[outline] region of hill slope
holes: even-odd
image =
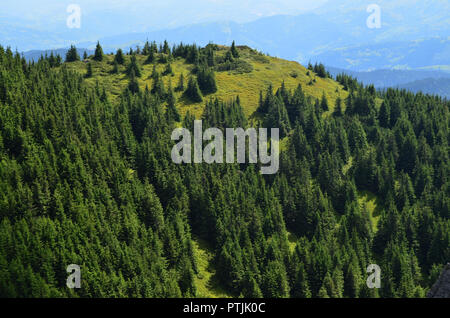
[[[125,65],[112,64],[113,56],[97,55],[85,61],[60,63],[58,59],[48,57],[32,64],[0,46],[0,297],[156,297],[241,296],[250,298],[309,297],[423,297],[437,273],[450,257],[450,243],[448,125],[450,102],[440,98],[391,89],[386,92],[378,92],[371,87],[362,87],[347,75],[336,78],[351,93],[342,105],[336,98],[347,94],[338,83],[328,78],[320,65],[315,68],[321,78],[297,64],[265,56],[247,48],[179,46],[171,50],[166,45],[159,50],[154,44],[146,57],[138,54],[125,57]],[[278,127],[287,141],[275,175],[262,175],[259,163],[200,164],[176,164],[171,154],[175,144],[171,137],[181,119],[176,106],[184,112],[193,111],[204,119],[205,127],[234,127],[255,126],[245,118],[258,107],[256,120],[266,127]],[[382,270],[382,289],[369,289],[366,282],[368,264],[378,264]],[[177,92],[178,102],[162,87],[170,82],[175,86],[180,73],[191,80],[184,96]],[[66,288],[68,264],[78,264],[82,272],[82,289]],[[242,97],[230,103],[208,102],[211,97],[234,98],[238,93]],[[201,104],[190,100],[200,100],[200,85],[204,92],[213,91]],[[183,127],[192,128],[193,116],[185,116]],[[77,60],[75,49],[71,49],[72,60]],[[145,64],[144,59],[161,62]],[[271,83],[276,91],[266,89]]]
[[[239,47],[240,59],[251,65],[251,72],[222,71],[216,73],[218,92],[206,96],[205,100],[216,97],[227,101],[239,95],[246,115],[250,116],[257,109],[260,91],[265,91],[268,86],[272,84],[275,88],[279,87],[284,80],[287,89],[294,89],[300,84],[307,95],[319,99],[325,94],[332,107],[338,97],[345,98],[348,93],[344,91],[341,85],[329,78],[325,79],[318,76],[313,72],[296,62],[262,55],[256,51],[246,47]],[[107,89],[108,93],[115,97],[119,96],[128,85],[128,77],[124,74],[126,66],[120,66],[120,74],[111,74],[113,55],[106,55],[104,61],[100,62],[92,61],[93,71],[93,77],[86,80],[92,85],[98,82]],[[193,64],[187,64],[184,59],[178,58],[170,64],[173,70],[173,76],[163,76],[165,87],[169,87],[169,82],[175,87],[181,73],[187,79],[193,68]],[[154,64],[158,72],[162,73],[166,67],[165,63],[144,64],[146,57],[142,55],[137,55],[137,60],[142,69],[142,75],[138,82],[142,90],[147,86],[151,88],[153,84],[151,76]],[[202,114],[205,102],[195,103],[182,98],[182,92],[175,92],[176,96],[179,101],[177,105],[180,109],[182,116],[189,110],[198,117]],[[80,61],[68,64],[69,68],[82,74],[86,73],[86,63]],[[217,56],[223,56],[229,48],[220,46]],[[126,56],[126,65],[129,61],[131,56]]]

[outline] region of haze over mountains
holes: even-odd
[[[204,45],[210,42],[229,45],[233,39],[239,44],[244,44],[271,55],[303,63],[319,61],[328,66],[362,72],[382,69],[421,70],[450,70],[450,3],[444,0],[357,1],[320,1],[315,4],[311,1],[302,1],[296,8],[292,1],[282,1],[278,9],[269,1],[264,1],[257,5],[251,1],[241,4],[249,10],[234,10],[231,3],[204,0],[195,2],[191,6],[171,4],[172,12],[165,11],[164,5],[148,4],[137,11],[132,5],[128,10],[113,1],[102,11],[98,5],[83,4],[82,29],[68,29],[65,24],[67,15],[64,8],[67,4],[61,3],[54,19],[49,22],[47,27],[30,23],[26,16],[14,24],[11,18],[0,18],[0,43],[22,51],[33,49],[47,49],[67,47],[73,42],[79,47],[92,49],[99,38],[106,52],[143,44],[147,38],[159,42],[166,39],[171,43],[183,42]],[[369,29],[366,22],[370,14],[366,8],[373,3],[379,5],[381,12],[381,28]],[[442,74],[430,72],[430,78],[441,78]],[[383,82],[381,86],[389,86],[389,82]],[[374,77],[367,82],[378,81]],[[250,4],[255,8],[250,10]]]

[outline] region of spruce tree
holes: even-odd
[[[188,86],[185,92],[185,94],[191,101],[196,103],[201,102],[202,102],[203,99],[202,96],[200,89],[198,85],[197,79],[194,77],[190,77],[188,84]]]
[[[234,61],[234,57],[231,51],[227,51],[225,55],[224,62],[229,63],[235,62]]]
[[[103,60],[103,56],[104,56],[103,50],[99,42],[98,41],[95,52],[94,57],[93,59],[97,61],[101,61]]]
[[[329,110],[328,101],[326,97],[325,92],[323,92],[321,101],[320,106],[321,109],[326,112],[327,111]]]
[[[116,62],[121,65],[122,65],[126,62],[125,61],[124,55],[122,49],[119,48],[116,53],[114,60]]]
[[[114,61],[113,65],[112,74],[118,74],[119,72],[119,65],[117,61]]]
[[[93,75],[92,64],[90,61],[87,65],[87,72],[85,76],[87,78],[91,78]]]
[[[167,116],[169,121],[173,120],[177,122],[181,121],[181,117],[176,107],[176,98],[173,91],[171,84],[169,82],[169,90],[167,96],[167,104],[168,102],[167,108],[167,112],[166,110]]]
[[[153,79],[153,86],[151,92],[156,95],[160,97],[163,100],[166,94],[164,84],[161,77],[159,73],[156,73],[156,78]]]
[[[155,62],[156,58],[156,57],[155,53],[153,49],[151,49],[145,62],[147,64],[151,64]]]
[[[343,115],[342,104],[342,100],[339,96],[336,100],[336,105],[333,114],[333,116],[338,117],[342,117]]]
[[[168,44],[167,40],[165,40],[163,46],[162,53],[169,55],[170,53],[170,48]]]
[[[173,75],[173,71],[170,63],[169,62],[166,66],[165,71],[164,69],[163,75]]]
[[[149,44],[148,40],[147,40],[142,51],[142,54],[145,55],[149,55],[151,50],[150,44]]]
[[[137,93],[140,91],[139,86],[139,84],[137,78],[136,78],[134,69],[131,70],[130,78],[128,86],[128,89],[133,93]]]
[[[136,77],[141,77],[141,71],[137,61],[136,55],[134,53],[131,57],[131,59],[130,63],[127,68],[127,73],[130,77],[132,72],[133,71]]]
[[[230,51],[233,57],[235,58],[239,58],[239,53],[235,45],[235,41],[233,41],[232,44],[231,49]]]
[[[181,73],[179,79],[178,84],[175,90],[178,91],[183,91],[185,90],[184,77],[183,73]]]
[[[72,44],[66,55],[66,62],[72,62],[79,61],[80,59],[80,58],[77,51],[76,47],[73,45]]]
[[[156,80],[159,76],[159,72],[157,70],[156,65],[157,64],[153,65],[152,74],[151,73],[150,78],[153,78],[151,79]]]
[[[201,67],[198,72],[197,79],[198,77],[198,84],[201,90],[204,95],[215,93],[217,91],[217,87],[215,77],[214,71],[212,69],[204,67]]]
[[[380,126],[386,128],[390,127],[390,106],[388,101],[383,101],[382,105],[381,105],[378,118],[380,123]]]

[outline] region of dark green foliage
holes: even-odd
[[[287,135],[291,128],[290,120],[283,96],[284,92],[284,84],[275,96],[273,95],[272,86],[269,86],[266,96],[264,101],[261,102],[258,112],[263,113],[264,117],[263,126],[267,128],[279,128],[280,138],[284,138]]]
[[[185,48],[181,48],[186,51],[186,53],[182,55],[184,55],[186,59],[186,62],[189,63],[196,65],[199,63],[200,55],[199,48],[194,44],[193,46],[189,46]]]
[[[99,42],[98,41],[95,52],[93,59],[97,61],[102,61],[104,57],[103,49],[102,48]]]
[[[186,90],[184,94],[193,102],[201,102],[203,99],[202,94],[199,87],[197,80],[195,77],[191,76],[188,82],[188,85]]]
[[[114,61],[115,62],[120,65],[123,65],[125,62],[125,60],[122,49],[118,49],[115,56]]]
[[[138,81],[134,72],[134,70],[131,70],[130,78],[128,86],[128,89],[133,93],[138,93],[139,91],[139,86]]]
[[[232,44],[230,51],[234,59],[235,58],[239,58],[239,53],[235,45],[235,41],[233,41]]]
[[[320,105],[321,110],[324,111],[328,111],[329,109],[328,101],[325,95],[325,93],[323,93]]]
[[[166,39],[163,44],[162,54],[163,53],[169,55],[171,53],[170,48]]]
[[[127,67],[127,73],[131,78],[131,74],[134,73],[136,77],[141,77],[141,71],[137,61],[136,55],[134,53],[131,57],[131,59],[130,63]]]
[[[206,95],[214,93],[217,91],[217,87],[216,83],[214,70],[210,68],[202,67],[201,67],[198,72],[197,74],[198,84],[204,96],[205,95]]]
[[[118,74],[119,72],[119,65],[117,61],[114,61],[113,66],[113,68],[111,72],[113,74]]]
[[[73,45],[71,45],[71,46],[67,53],[66,52],[66,57],[65,61],[68,62],[72,62],[79,61],[80,59],[79,55],[75,46]]]
[[[150,77],[154,80],[156,80],[160,75],[158,71],[157,73],[156,65],[157,64],[153,65],[152,73]]]
[[[184,91],[185,87],[184,81],[184,77],[183,73],[181,73],[178,81],[178,84],[175,90],[178,91]]]
[[[341,117],[343,116],[342,101],[342,100],[339,96],[336,100],[336,103],[335,108],[333,114],[333,116],[337,117]]]
[[[206,62],[207,66],[212,67],[214,67],[216,64],[215,55],[215,51],[213,47],[209,46],[206,51]]]
[[[181,121],[181,117],[176,107],[176,98],[173,91],[172,87],[170,84],[169,89],[167,96],[167,107],[166,114],[169,122],[174,121],[178,122]]]
[[[238,74],[248,73],[252,72],[253,68],[252,64],[248,63],[248,62],[241,59],[234,59],[231,54],[232,53],[227,53],[227,56],[223,59],[218,58],[217,57],[216,62],[217,60],[215,70],[220,72],[225,71],[233,71],[233,73]]]
[[[93,87],[91,81],[59,64],[57,56],[43,57],[36,63],[28,63],[9,49],[0,49],[0,297],[199,297],[195,279],[199,272],[192,242],[193,235],[209,242],[214,252],[213,266],[220,286],[233,296],[258,297],[423,297],[450,256],[450,224],[448,130],[449,102],[441,98],[391,89],[381,92],[363,87],[349,77],[338,77],[350,94],[345,101],[337,101],[333,117],[325,112],[321,102],[307,97],[300,86],[290,92],[283,83],[276,91],[271,86],[261,96],[257,115],[247,120],[238,97],[230,101],[211,99],[206,103],[202,117],[204,127],[255,127],[255,120],[264,126],[279,127],[282,134],[288,137],[280,156],[280,170],[276,175],[262,176],[254,164],[173,164],[170,154],[173,144],[170,133],[179,125],[192,129],[195,118],[188,110],[182,123],[171,84],[166,92],[155,68],[153,89],[140,90],[134,66],[130,70],[130,84],[119,97],[109,100],[109,88],[100,81]],[[197,73],[206,66],[207,50],[216,50],[212,44],[206,49],[181,44],[170,50],[176,58],[197,57]],[[82,289],[69,290],[66,286],[66,266],[73,263],[82,266]],[[366,287],[367,265],[375,263],[382,268],[382,289],[372,290]],[[372,214],[361,200],[362,192],[374,195],[377,207]],[[191,76],[187,90],[202,97],[196,78]],[[144,46],[143,53],[156,52],[159,48],[154,43]],[[376,97],[382,100],[381,108],[377,108]],[[380,219],[375,227],[374,212]]]
[[[154,51],[152,50],[150,50],[150,51],[147,58],[145,62],[147,64],[151,64],[155,62],[156,60],[156,55]]]
[[[162,79],[159,73],[156,72],[156,74],[154,78],[153,79],[153,84],[151,92],[156,95],[162,99],[165,97],[166,93],[163,80]]]
[[[173,71],[170,63],[168,63],[163,73],[164,76],[169,75],[173,75]]]
[[[85,76],[87,78],[89,78],[93,76],[93,71],[91,62],[90,62],[88,63],[87,64],[87,72]]]
[[[162,64],[165,64],[169,62],[169,59],[167,55],[163,53],[160,53],[159,55],[158,62]]]
[[[50,67],[57,67],[61,66],[62,62],[62,59],[60,55],[55,56],[53,53],[52,51],[50,57],[48,57],[48,61],[50,65]]]
[[[232,101],[228,103],[223,102],[217,99],[208,101],[206,104],[203,114],[202,120],[205,127],[213,127],[225,129],[226,128],[232,128],[247,127],[247,121],[242,108],[240,104],[239,97],[237,99]]]
[[[149,55],[152,50],[149,42],[147,41],[149,40],[147,40],[142,51],[142,54],[145,55]]]
[[[322,78],[326,78],[331,77],[327,71],[325,69],[324,65],[322,63],[318,64],[316,63],[312,69],[318,76]]]

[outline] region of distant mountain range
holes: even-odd
[[[422,40],[395,42],[385,42],[377,44],[332,49],[316,55],[313,59],[336,67],[358,71],[368,71],[378,69],[416,69],[425,67],[450,66],[450,37],[447,39],[441,38],[437,38]]]
[[[167,39],[170,43],[186,42],[204,45],[210,42],[229,45],[233,39],[239,44],[244,44],[275,56],[304,63],[318,61],[328,65],[358,71],[367,71],[377,69],[404,69],[431,68],[450,65],[450,3],[446,0],[398,0],[394,1],[382,0],[376,1],[381,11],[381,29],[369,29],[366,24],[368,16],[367,7],[373,0],[361,1],[341,0],[328,2],[318,9],[297,16],[279,15],[262,18],[248,23],[222,22],[203,23],[163,29],[152,30],[109,36],[95,36],[99,34],[106,34],[101,27],[88,24],[81,30],[70,30],[61,24],[61,29],[53,32],[31,30],[24,27],[11,26],[12,21],[0,22],[0,43],[24,51],[30,48],[41,49],[68,47],[73,41],[77,46],[93,49],[98,38],[106,52],[143,44],[146,39],[159,42]],[[108,23],[118,19],[117,13],[106,11],[97,18]],[[135,30],[144,29],[140,27]]]
[[[360,72],[332,67],[326,67],[329,73],[334,77],[340,73],[344,73],[358,79],[361,82],[367,85],[372,84],[377,88],[383,88],[390,87],[403,88],[415,92],[420,92],[438,95],[445,97],[450,98],[450,72],[441,71],[419,70],[389,70],[385,69],[365,72]]]
[[[399,88],[403,88],[413,92],[421,92],[429,94],[438,95],[450,99],[450,78],[426,78],[428,79],[418,80],[410,83],[404,84],[398,86]]]
[[[376,87],[393,87],[428,78],[450,78],[450,72],[422,70],[394,70],[384,69],[364,72],[360,72],[327,66],[326,68],[328,72],[335,77],[337,74],[344,73],[356,78],[360,81],[367,85],[372,84]]]
[[[24,58],[28,61],[36,61],[42,56],[46,56],[44,55],[50,56],[52,52],[56,57],[56,55],[60,55],[63,59],[64,61],[68,49],[64,48],[60,48],[62,49],[48,50],[33,50],[25,52],[22,54]],[[89,55],[95,54],[93,53],[96,51],[84,48],[77,48],[77,51],[81,58],[83,57],[84,52],[85,52]]]

